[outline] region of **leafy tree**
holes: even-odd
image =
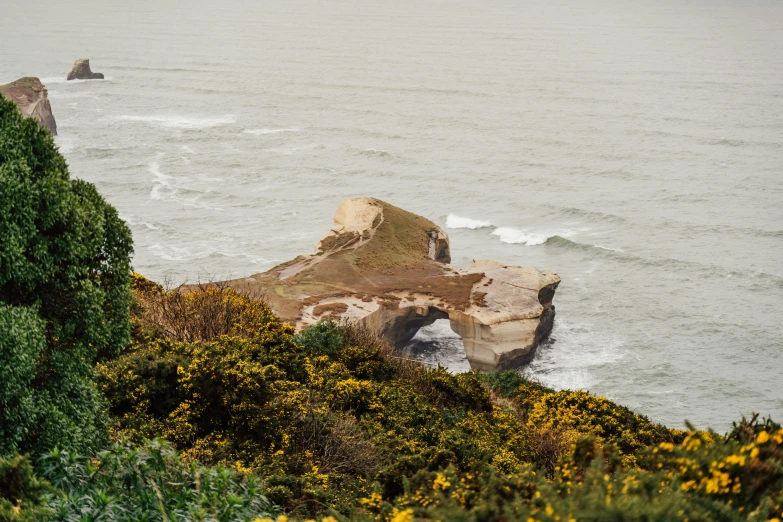
[[[130,258],[132,247],[130,231],[111,206],[106,203],[91,184],[70,178],[65,160],[59,153],[50,134],[33,120],[23,118],[13,103],[0,97],[0,290],[0,455],[10,455],[16,452],[43,452],[56,444],[83,451],[91,450],[106,437],[104,405],[92,381],[92,368],[96,360],[113,356],[127,346],[130,332],[129,311],[132,297],[130,290]]]

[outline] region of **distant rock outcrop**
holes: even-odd
[[[67,80],[82,79],[80,80],[89,79],[104,79],[104,75],[101,73],[93,73],[90,68],[89,59],[77,59],[72,70],[67,76]]]
[[[399,347],[404,346],[420,328],[447,317],[453,330],[461,336],[472,367],[483,370],[498,370],[517,366],[531,359],[537,346],[551,332],[555,312],[552,300],[560,279],[555,273],[530,267],[509,266],[493,261],[476,261],[466,271],[450,264],[449,240],[446,233],[429,220],[373,198],[359,198],[341,202],[334,216],[335,225],[317,246],[317,254],[300,256],[263,273],[227,282],[240,291],[265,292],[268,303],[281,319],[303,328],[325,317],[353,320],[384,333]]]
[[[48,91],[38,78],[34,77],[25,77],[11,83],[0,86],[0,94],[12,101],[17,105],[23,116],[34,118],[38,121],[40,125],[50,130],[53,136],[57,136],[57,131],[56,124],[48,97]]]

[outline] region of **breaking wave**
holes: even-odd
[[[450,229],[479,229],[493,226],[491,222],[472,219],[458,216],[451,213],[447,216],[446,223],[446,227]]]
[[[511,244],[522,244],[528,246],[540,245],[546,243],[550,238],[559,236],[549,236],[545,234],[540,234],[525,232],[517,229],[506,227],[498,227],[492,233],[492,235],[498,236],[501,242]]]

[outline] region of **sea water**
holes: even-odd
[[[554,300],[558,312],[552,337],[523,372],[552,387],[591,390],[676,428],[688,420],[702,428],[729,429],[731,421],[755,411],[783,419],[783,35],[783,3],[776,0],[639,0],[623,2],[604,0],[401,0],[397,2],[144,0],[129,2],[35,0],[7,3],[0,17],[0,84],[28,75],[41,77],[48,88],[60,135],[55,139],[75,176],[92,182],[130,225],[135,239],[134,269],[156,280],[189,281],[250,275],[313,249],[341,199],[370,195],[430,218],[450,232],[453,262],[466,267],[475,258],[552,269],[563,278]],[[419,332],[409,353],[456,371],[467,369],[461,344],[445,322]],[[76,58],[87,58],[106,80],[65,82],[65,77]]]

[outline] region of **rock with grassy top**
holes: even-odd
[[[34,77],[25,77],[5,85],[0,85],[0,94],[4,97],[12,101],[16,104],[23,116],[34,118],[39,122],[41,126],[49,130],[53,136],[57,136],[57,129],[55,120],[48,97],[48,92],[46,88],[38,78]]]
[[[265,292],[270,305],[279,317],[301,329],[327,317],[350,320],[381,331],[398,347],[405,346],[420,328],[440,319],[449,319],[452,329],[462,337],[468,359],[474,369],[495,370],[517,366],[531,359],[537,346],[551,331],[554,315],[552,300],[560,279],[556,274],[534,268],[505,265],[492,261],[476,261],[467,270],[450,265],[449,235],[429,220],[374,198],[357,198],[341,202],[334,216],[334,225],[317,245],[315,254],[300,256],[263,273],[227,282],[232,286],[244,291]]]

